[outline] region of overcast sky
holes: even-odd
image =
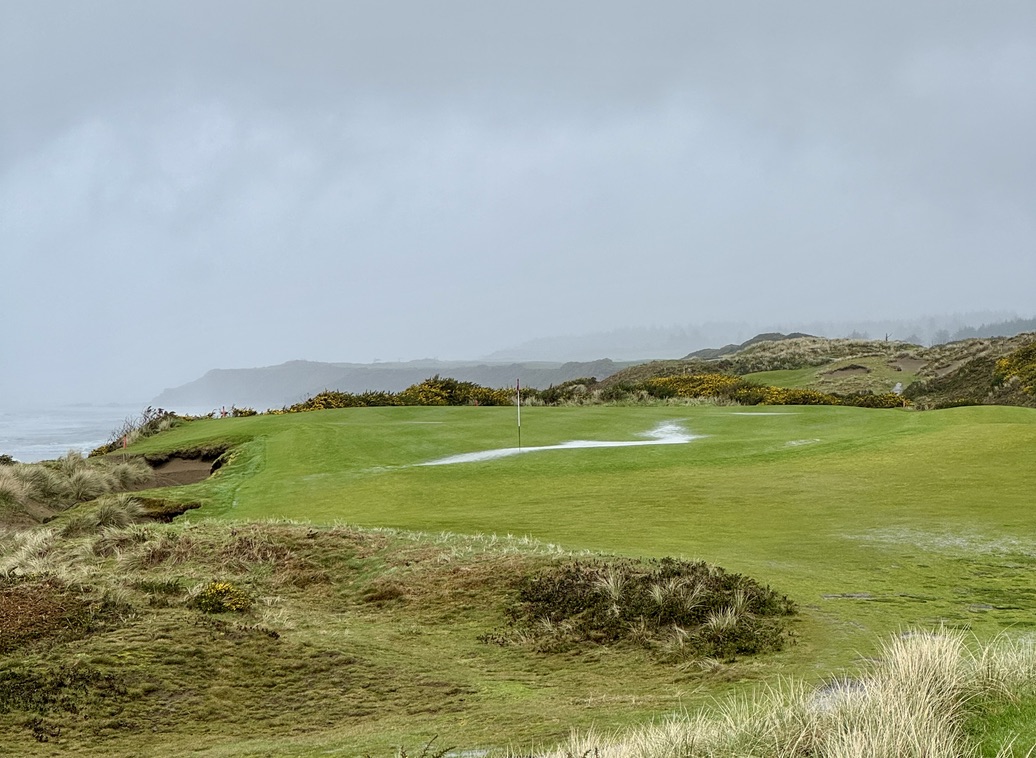
[[[291,359],[346,361],[477,357],[532,338],[636,326],[738,320],[782,322],[900,317],[978,310],[1011,311],[1031,318],[1036,303],[1036,2],[1019,2],[578,2],[301,2],[5,0],[0,5],[0,238],[4,287],[0,308],[0,406],[43,399],[143,400],[214,368],[268,365]]]

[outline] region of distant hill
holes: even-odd
[[[1032,377],[1036,376],[1036,331],[1009,337],[976,338],[936,346],[926,351],[930,361],[919,371],[919,381],[906,388],[904,395],[920,408],[940,408],[967,405],[991,404],[1036,407],[1036,391]],[[997,366],[1005,358],[1007,366]]]
[[[730,344],[720,348],[708,348],[695,351],[686,356],[684,360],[697,358],[704,359],[715,359],[736,353],[752,345],[762,342],[775,342],[806,337],[816,339],[812,335],[796,332],[787,335],[779,333],[762,333],[738,345]]]
[[[353,393],[375,390],[397,392],[437,374],[494,388],[512,386],[517,378],[528,387],[544,388],[574,379],[588,377],[605,378],[630,364],[603,359],[589,362],[550,363],[509,363],[505,364],[450,362],[427,360],[397,363],[354,364],[293,361],[275,366],[243,369],[213,369],[195,381],[163,391],[153,402],[155,406],[171,409],[195,409],[234,405],[259,409],[276,408],[297,402],[324,390],[335,390]]]
[[[972,338],[928,347],[891,340],[831,339],[803,335],[763,334],[740,345],[697,351],[682,359],[646,362],[620,370],[601,382],[602,387],[638,382],[657,377],[705,373],[725,373],[744,376],[761,384],[841,392],[882,392],[900,391],[919,408],[939,408],[959,405],[998,404],[1036,407],[1036,394],[1032,389],[1032,380],[1023,378],[1035,374],[1036,333],[1030,332],[1007,337]],[[1017,368],[1014,379],[997,368],[1000,359],[1009,359]]]

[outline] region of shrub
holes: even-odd
[[[545,390],[523,389],[523,400],[527,398],[535,398],[549,405],[555,405],[563,403],[583,401],[591,395],[591,388],[598,383],[595,377],[572,379],[557,385],[552,385]]]
[[[849,406],[871,408],[895,408],[902,407],[909,405],[909,401],[902,396],[895,393],[883,393],[879,394],[869,393],[853,393],[853,394],[838,396],[841,404]]]
[[[91,457],[102,456],[119,450],[126,444],[131,444],[138,439],[149,437],[172,428],[186,420],[173,412],[149,406],[137,417],[127,417],[120,426],[113,430],[106,443],[90,452]]]
[[[996,361],[994,375],[994,382],[996,386],[1000,386],[1017,377],[1021,385],[1021,391],[1031,395],[1036,395],[1036,341],[1003,357]]]
[[[248,417],[258,415],[258,412],[254,409],[249,407],[241,408],[234,406],[233,405],[230,412],[232,417]]]
[[[203,612],[212,614],[227,612],[243,612],[252,606],[252,599],[246,591],[229,582],[215,581],[203,587],[199,593],[194,597],[192,605]]]
[[[682,397],[686,398],[731,396],[744,382],[737,377],[723,374],[691,374],[693,375],[673,376],[650,379],[644,383],[653,396],[661,398],[672,397]]]
[[[743,575],[729,573],[707,563],[666,558],[648,563],[629,560],[593,561],[570,561],[521,580],[507,613],[511,634],[491,635],[485,640],[506,642],[516,638],[534,641],[541,650],[553,651],[584,643],[611,645],[628,641],[680,656],[726,657],[780,649],[784,641],[784,617],[794,613],[794,604],[787,598]]]

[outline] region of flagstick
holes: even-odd
[[[516,381],[517,405],[517,425],[518,445],[518,449],[521,450],[521,410],[520,379]]]

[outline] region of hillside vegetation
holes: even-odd
[[[311,754],[330,746],[351,754],[391,755],[393,745],[419,746],[438,734],[471,747],[561,740],[571,727],[604,718],[615,724],[678,705],[680,688],[743,677],[742,656],[782,648],[791,603],[751,580],[705,564],[672,561],[655,564],[597,556],[591,562],[527,540],[468,538],[286,523],[135,524],[132,499],[99,502],[38,529],[9,532],[0,539],[0,752],[22,755],[77,754],[134,755],[218,749],[220,755]],[[83,526],[98,509],[123,510],[124,520]],[[704,668],[693,663],[709,656],[721,657]]]
[[[365,407],[181,421],[118,452],[158,462],[191,451],[226,450],[214,475],[193,485],[102,497],[72,505],[41,526],[13,525],[0,533],[0,722],[6,750],[18,755],[210,752],[219,755],[390,754],[402,744],[412,756],[438,733],[442,749],[547,745],[594,724],[629,728],[780,676],[795,676],[811,694],[829,675],[853,673],[878,640],[908,628],[970,627],[984,640],[1008,627],[1024,633],[1036,615],[1028,575],[1036,559],[1030,501],[1036,474],[1028,462],[1036,440],[1032,409],[961,408],[929,413],[828,406],[767,407],[659,403],[523,408],[523,454],[460,465],[423,465],[448,456],[515,446],[515,408],[439,405]],[[971,735],[988,753],[1019,733],[1031,744],[1032,701],[1021,679],[1006,693],[955,710],[954,740]],[[565,441],[636,442],[659,428],[685,430],[676,444],[566,449]],[[169,514],[199,504],[171,524],[156,523],[143,499]],[[674,382],[730,382],[710,374]],[[83,465],[116,465],[105,457]]]
[[[836,395],[900,392],[920,410],[965,405],[995,404],[1035,406],[1033,394],[1024,389],[1033,383],[1025,379],[1031,359],[1026,351],[1036,342],[1036,332],[1007,337],[974,338],[927,348],[896,341],[833,339],[805,336],[763,335],[777,337],[769,340],[755,339],[738,346],[733,345],[714,351],[701,351],[678,361],[656,361],[623,369],[601,381],[597,388],[632,386],[657,378],[712,373],[739,376],[753,383],[791,389],[801,389]]]

